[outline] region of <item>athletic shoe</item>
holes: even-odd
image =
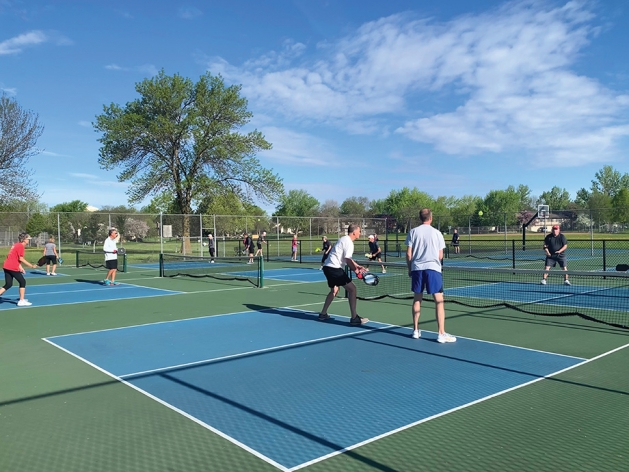
[[[50,273],[46,273],[47,277],[48,276],[52,275]]]
[[[117,286],[121,284],[118,282],[111,282],[110,285]]]
[[[318,269],[321,270],[322,270],[323,266],[322,266]]]
[[[419,330],[414,330],[412,334],[412,338],[415,339],[419,339],[421,336],[421,331]]]
[[[350,321],[350,325],[360,325],[365,324],[369,322],[369,319],[364,317],[356,316],[355,318],[351,318]]]
[[[17,306],[22,307],[27,306],[31,306],[32,304],[32,303],[25,299],[21,300],[20,299],[17,303]]]
[[[110,284],[111,286],[111,282],[107,279],[103,281],[103,285],[109,286]]]
[[[540,282],[541,285],[546,285],[547,283],[546,279],[542,279]]]
[[[216,261],[213,260],[209,263],[214,263]]]
[[[453,336],[447,333],[443,333],[445,334],[439,334],[437,340],[438,343],[447,343],[456,342],[456,337]]]
[[[59,274],[53,273],[49,274],[52,276],[56,276]]]
[[[320,321],[326,321],[332,318],[330,316],[329,314],[319,314],[318,319]]]
[[[570,286],[571,284],[572,283],[568,280],[565,280],[564,283],[564,285]]]
[[[386,269],[383,268],[382,271],[383,274],[386,274]]]

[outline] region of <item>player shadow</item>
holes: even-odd
[[[0,297],[0,304],[10,304],[17,305],[18,301],[18,299],[12,299],[4,298]]]
[[[103,284],[102,280],[98,280],[82,279],[76,279],[75,278],[76,282],[93,284],[96,285],[103,285]]]
[[[332,325],[345,326],[349,326],[349,318],[331,315],[330,319],[323,321],[318,320],[319,312],[294,310],[289,308],[279,308],[247,303],[243,305],[252,311],[256,311],[283,316],[306,321],[314,321],[318,323],[323,323]],[[368,331],[376,329],[382,331],[382,326],[377,327],[366,325],[355,325],[356,328],[361,328]],[[392,326],[392,328],[399,328],[396,326]]]

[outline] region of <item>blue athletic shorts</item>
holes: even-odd
[[[411,272],[411,286],[413,293],[423,293],[425,290],[427,294],[443,293],[443,280],[442,273],[434,270],[420,270]]]

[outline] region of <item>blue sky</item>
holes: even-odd
[[[589,187],[596,171],[608,164],[626,173],[629,154],[629,2],[622,0],[578,1],[499,1],[487,0],[409,1],[308,0],[118,1],[78,1],[0,0],[0,88],[28,109],[37,112],[46,129],[38,144],[45,151],[30,161],[43,201],[50,205],[79,198],[95,206],[126,204],[126,184],[117,182],[115,172],[101,170],[98,165],[99,136],[90,125],[105,103],[123,104],[136,98],[134,84],[163,68],[167,74],[178,73],[196,80],[206,71],[222,74],[228,83],[241,84],[254,118],[250,124],[264,133],[274,148],[258,156],[262,164],[282,176],[286,189],[304,189],[322,202],[357,196],[379,199],[404,186],[415,187],[434,196],[486,195],[489,190],[526,183],[536,196],[556,185],[574,194],[580,187]],[[275,205],[260,205],[271,211]]]

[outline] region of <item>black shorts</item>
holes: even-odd
[[[47,255],[45,256],[46,260],[46,265],[53,264],[57,264],[57,260],[56,256],[52,255],[52,256]]]
[[[118,265],[117,264],[117,259],[112,259],[114,260],[106,260],[105,263],[105,267],[109,270],[117,269]]]
[[[374,261],[381,258],[380,253],[379,253],[375,255],[371,255],[367,258],[371,261]]]
[[[250,245],[248,249],[248,253],[250,254],[254,254],[255,252],[255,247],[252,245]]]
[[[566,258],[564,255],[560,254],[556,254],[549,257],[546,257],[545,264],[546,267],[555,267],[556,263],[557,265],[558,263],[560,268],[564,268],[567,267],[567,263]]]
[[[26,286],[26,282],[22,273],[18,271],[14,271],[6,269],[3,269],[4,271],[5,284],[3,288],[7,290],[12,287],[13,283],[13,279],[17,280],[19,284],[20,288],[24,288]]]
[[[257,244],[257,249],[262,249],[262,244],[263,243],[259,242]]]
[[[346,273],[344,269],[340,268],[335,268],[327,266],[323,266],[323,272],[327,280],[329,288],[338,287],[342,287],[351,282],[351,280]]]
[[[457,242],[453,242],[450,244],[454,247],[458,247],[459,246],[459,242],[458,241]]]

